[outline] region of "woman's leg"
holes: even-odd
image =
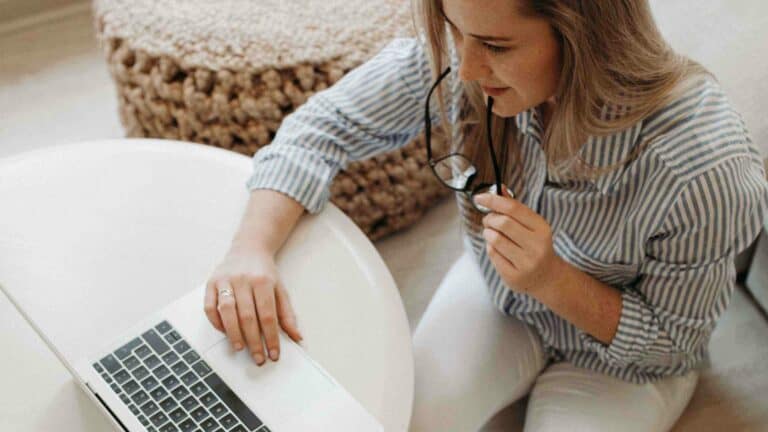
[[[415,399],[410,431],[418,432],[441,431],[476,431],[498,411],[527,393],[539,372],[544,368],[546,362],[538,335],[524,323],[502,314],[492,303],[480,271],[471,255],[465,253],[453,265],[443,279],[426,310],[413,335],[415,363]]]
[[[676,376],[644,384],[634,384],[597,372],[574,366],[567,362],[560,362],[551,365],[539,376],[529,396],[524,432],[560,431],[586,431],[659,432],[668,431],[674,424],[690,400],[698,379],[698,371],[693,370],[683,377]]]

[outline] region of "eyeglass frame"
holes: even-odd
[[[451,70],[450,65],[444,71],[430,89],[427,96],[425,104],[425,137],[427,153],[427,161],[433,173],[443,185],[454,191],[466,194],[470,202],[477,211],[486,214],[491,210],[474,203],[473,196],[484,187],[495,186],[495,193],[501,196],[501,176],[499,167],[493,147],[491,134],[492,110],[494,99],[488,95],[487,112],[487,140],[494,170],[496,183],[482,183],[470,191],[471,184],[476,179],[477,169],[467,156],[458,152],[454,152],[435,160],[432,155],[431,140],[431,119],[429,107],[432,94],[439,84]],[[466,177],[465,183],[463,187],[459,188],[454,187],[445,182],[437,172],[435,166],[442,161],[453,156],[459,156],[469,161],[469,167],[475,170]]]

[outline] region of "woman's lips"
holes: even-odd
[[[508,87],[489,87],[481,86],[484,92],[490,96],[498,96],[502,94],[507,90],[510,88]]]

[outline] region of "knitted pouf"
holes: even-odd
[[[121,121],[129,137],[155,137],[190,141],[221,147],[250,156],[261,147],[270,143],[283,118],[305,102],[310,95],[331,85],[352,69],[372,57],[393,38],[414,35],[408,0],[217,0],[94,0],[95,29],[117,88]],[[349,216],[373,240],[410,225],[450,190],[439,184],[427,165],[423,135],[403,148],[351,164],[337,175],[331,187],[331,201]],[[437,130],[434,146],[439,150],[445,146]]]

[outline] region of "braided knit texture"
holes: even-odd
[[[284,117],[300,106],[313,94],[329,87],[352,69],[369,59],[393,38],[413,35],[409,0],[215,0],[93,0],[95,30],[117,90],[120,119],[128,137],[152,137],[190,141],[224,148],[249,156],[271,142]],[[336,176],[331,187],[331,201],[350,217],[372,241],[414,224],[429,207],[451,192],[435,179],[426,162],[424,139],[421,135],[403,148],[350,164]],[[436,127],[433,144],[438,151],[445,147],[441,131]]]

